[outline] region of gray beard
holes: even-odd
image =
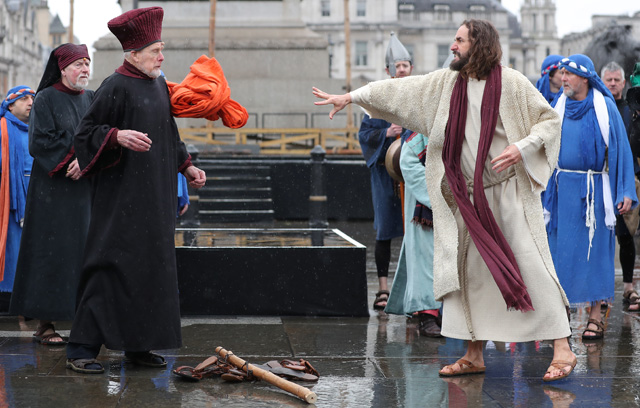
[[[564,95],[568,97],[568,98],[572,98],[574,96],[575,92],[574,90],[569,88],[570,89],[563,89],[563,91]]]
[[[70,81],[71,88],[76,91],[81,91],[86,89],[88,85],[88,79],[77,79],[79,80],[75,83],[71,83]]]

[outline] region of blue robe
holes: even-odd
[[[178,173],[178,185],[177,189],[178,195],[178,201],[177,214],[178,216],[182,208],[186,205],[190,204],[189,196],[188,191],[188,184],[186,178],[182,173]]]
[[[426,154],[427,137],[417,132],[403,144],[400,162],[403,178],[405,182],[404,225],[405,231],[395,276],[387,305],[385,309],[386,313],[411,316],[414,312],[439,309],[442,303],[435,301],[433,287],[433,270],[434,236],[432,227],[424,227],[412,222],[416,201],[430,208],[431,205],[427,189],[424,164],[420,161],[420,156]]]
[[[11,202],[6,244],[4,278],[0,283],[0,292],[12,292],[13,288],[22,232],[21,220],[24,218],[26,198],[33,160],[29,153],[28,146],[28,125],[19,120],[10,112],[6,112],[5,117],[7,121],[7,130],[9,134],[10,196]]]
[[[374,227],[377,233],[376,240],[388,240],[403,235],[402,216],[402,207],[400,199],[396,195],[394,189],[394,181],[388,173],[384,165],[386,152],[394,139],[386,137],[386,133],[391,124],[383,120],[375,119],[365,116],[362,122],[359,132],[359,140],[363,155],[370,170],[370,177],[372,192],[372,198],[374,210]],[[405,130],[401,136],[405,139],[412,131]]]
[[[551,216],[547,229],[551,252],[558,277],[571,304],[614,298],[614,276],[615,230],[606,227],[601,174],[594,174],[594,202],[596,226],[589,257],[589,227],[585,226],[587,202],[587,177],[585,173],[560,172],[556,171],[552,176],[543,197],[544,206]],[[562,137],[558,163],[560,169],[584,171],[602,171],[607,156],[613,204],[617,214],[617,206],[626,197],[633,199],[633,206],[637,206],[632,156],[624,125],[613,100],[605,96],[609,119],[610,133],[608,150],[603,140],[593,107],[593,89],[585,101],[591,105],[582,116],[571,119],[568,113],[584,101],[575,101],[568,98],[562,129]]]

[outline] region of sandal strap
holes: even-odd
[[[573,366],[574,364],[574,362],[567,361],[563,360],[553,360],[550,364],[550,366],[552,366],[556,368],[562,368],[565,366]]]
[[[462,358],[458,360],[453,364],[457,364],[460,365],[461,369],[464,365],[470,368],[472,368],[476,366],[471,362],[465,359],[462,359]]]
[[[631,302],[637,302],[639,299],[640,301],[640,296],[636,290],[634,289],[630,290],[628,290],[624,292],[623,297]]]
[[[44,334],[47,330],[51,330],[55,332],[55,329],[53,324],[51,323],[47,323],[43,325],[38,327],[33,335],[34,336],[43,336],[43,332]]]
[[[593,319],[588,319],[587,327],[586,327],[585,331],[591,331],[597,333],[603,332],[605,328],[603,323],[604,322]],[[588,328],[589,323],[590,324],[594,324],[598,329],[594,330]]]

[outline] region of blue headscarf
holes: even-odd
[[[552,54],[545,58],[542,64],[541,69],[541,76],[536,83],[536,87],[549,102],[553,100],[558,93],[552,93],[550,89],[549,78],[549,73],[554,70],[558,70],[560,61],[564,56]]]
[[[9,111],[8,106],[13,103],[19,99],[25,97],[29,95],[34,96],[35,92],[30,88],[24,85],[20,85],[10,89],[7,95],[0,106],[0,117],[3,117]]]
[[[615,102],[613,96],[596,72],[593,62],[588,56],[581,54],[575,54],[563,59],[560,62],[560,68],[564,68],[569,72],[588,79],[591,88],[599,90],[604,96],[609,98]]]
[[[14,116],[8,109],[9,105],[20,99],[29,95],[33,96],[35,93],[32,89],[26,86],[16,86],[10,90],[0,106],[0,117],[4,117],[7,122],[7,129],[9,138],[10,192],[11,202],[10,209],[15,211],[15,221],[18,222],[24,217],[24,212],[26,200],[26,187],[23,174],[25,170],[22,143],[20,139],[20,132],[24,135],[28,132],[28,125]]]

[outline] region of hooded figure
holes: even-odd
[[[25,220],[10,311],[14,314],[39,319],[41,323],[33,338],[43,345],[64,345],[63,339],[54,331],[52,321],[72,320],[75,314],[77,288],[80,278],[82,255],[89,226],[90,192],[89,180],[81,179],[73,144],[73,138],[77,125],[93,100],[93,91],[84,90],[89,78],[89,57],[86,45],[63,44],[52,51],[35,97],[29,123],[29,150],[34,159],[25,211]]]
[[[0,293],[9,295],[13,288],[23,223],[27,192],[33,160],[28,151],[28,118],[35,92],[27,86],[16,86],[10,90],[0,106],[1,156],[0,218]],[[1,296],[0,310],[8,310],[8,300]],[[21,99],[21,106],[13,105]]]
[[[550,82],[551,76],[557,75],[557,70],[559,66],[561,58],[562,60],[564,56],[552,54],[545,58],[542,64],[541,69],[541,76],[536,83],[536,87],[549,102],[551,103],[556,96],[558,92],[552,92],[550,88]]]
[[[583,339],[593,340],[602,338],[604,330],[600,317],[601,300],[612,300],[614,295],[614,267],[616,214],[624,214],[637,205],[633,161],[625,128],[612,95],[595,71],[592,61],[585,55],[577,54],[561,60],[560,65],[563,81],[564,91],[552,104],[562,120],[561,144],[557,167],[550,179],[543,197],[550,250],[559,279],[571,303],[591,302],[592,306],[586,330],[582,335]]]

